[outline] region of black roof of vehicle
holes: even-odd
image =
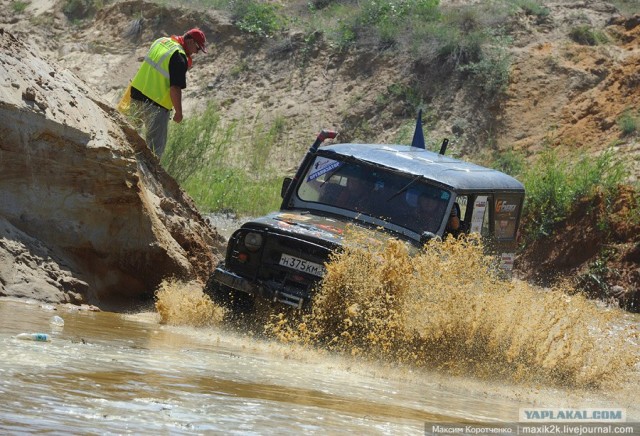
[[[507,190],[524,192],[524,186],[516,179],[499,171],[460,160],[423,149],[404,145],[354,144],[334,144],[322,147],[318,150],[318,154],[328,157],[335,155],[347,156],[376,165],[427,178],[460,191],[492,191]]]

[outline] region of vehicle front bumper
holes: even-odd
[[[238,275],[226,269],[222,266],[217,266],[212,275],[212,279],[220,285],[248,294],[255,297],[261,297],[271,301],[285,304],[300,309],[311,300],[307,296],[301,295],[300,290],[296,289],[292,289],[275,282],[270,282],[252,281],[244,277]]]
[[[213,273],[213,280],[222,285],[254,296],[261,294],[259,287],[254,284],[245,278],[238,275],[219,266],[218,266]]]

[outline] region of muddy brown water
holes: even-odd
[[[637,405],[637,385],[621,385],[619,392],[548,388],[456,377],[400,365],[387,365],[248,336],[218,327],[188,327],[160,325],[155,312],[124,314],[84,311],[14,300],[0,300],[0,433],[97,434],[299,434],[303,433],[424,434],[425,423],[478,421],[497,422],[516,422],[519,408],[536,406],[593,407],[625,407],[628,419],[640,417]],[[25,332],[42,332],[50,334],[51,342],[36,342],[17,339],[16,334]],[[64,319],[64,327],[52,326],[49,321],[56,315]]]
[[[526,284],[497,281],[489,277],[480,246],[454,242],[410,258],[398,244],[366,247],[365,251],[347,252],[330,266],[313,312],[303,318],[292,316],[257,318],[252,334],[219,320],[218,309],[198,290],[171,283],[159,290],[155,307],[132,314],[84,311],[72,306],[55,306],[22,300],[0,299],[0,434],[398,434],[429,434],[429,424],[481,422],[497,424],[517,422],[521,408],[624,409],[627,421],[640,421],[639,317],[556,290],[541,291]],[[18,339],[20,333],[49,333],[49,343]],[[64,327],[50,323],[54,315],[64,319]]]

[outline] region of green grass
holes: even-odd
[[[499,97],[507,87],[512,59],[508,55],[508,48],[510,41],[503,33],[502,27],[509,18],[508,9],[493,3],[480,3],[478,4],[442,9],[438,15],[434,15],[432,21],[420,20],[412,20],[406,30],[402,30],[407,34],[397,38],[408,42],[407,50],[424,64],[432,64],[448,74],[461,73],[466,82],[477,88],[480,93],[492,100]]]
[[[170,124],[170,131],[167,144],[167,148],[162,160],[163,164],[174,178],[182,185],[189,181],[196,172],[200,171],[203,163],[219,164],[225,157],[225,144],[234,132],[234,126],[222,127],[217,106],[210,104],[200,116],[187,119],[179,124]]]
[[[179,124],[171,123],[166,150],[162,158],[162,164],[166,169],[195,201],[199,209],[204,212],[233,211],[241,215],[258,215],[280,208],[280,189],[283,178],[269,162],[285,127],[285,120],[281,117],[276,117],[269,126],[256,120],[252,124],[244,120],[226,124],[222,123],[218,106],[211,103],[202,114],[185,120]],[[251,129],[247,137],[247,124]]]
[[[19,1],[14,1],[11,3],[11,7],[14,13],[22,13],[30,3],[25,1],[23,1],[17,0]]]
[[[281,30],[284,29],[287,21],[286,16],[280,12],[281,7],[272,3],[261,2],[256,0],[233,0],[229,3],[232,14],[232,17],[237,27],[244,32],[260,37],[271,37]]]
[[[588,45],[593,46],[602,44],[607,43],[609,39],[603,32],[593,28],[587,25],[581,25],[572,28],[569,33],[569,37],[577,43],[583,45]]]
[[[492,161],[488,164],[493,168],[515,177],[521,175],[524,171],[526,167],[526,159],[521,153],[510,150],[505,150],[507,151],[493,152]]]
[[[555,224],[563,220],[568,216],[577,200],[595,195],[599,191],[605,193],[605,197],[609,199],[615,198],[618,185],[624,182],[627,172],[622,161],[617,159],[613,151],[609,150],[602,153],[598,157],[580,156],[579,150],[571,154],[568,158],[560,159],[554,149],[547,149],[534,165],[525,168],[521,177],[525,186],[526,192],[525,205],[523,215],[524,226],[523,231],[525,242],[548,236],[553,232]]]
[[[200,211],[206,213],[213,212],[232,211],[240,215],[258,216],[279,209],[281,201],[280,194],[283,178],[275,175],[263,176],[257,179],[252,177],[244,171],[227,166],[211,167],[206,171],[197,171],[182,187],[195,201]]]
[[[249,153],[250,155],[250,171],[257,173],[268,167],[269,160],[278,144],[281,140],[286,128],[286,119],[281,116],[277,116],[272,120],[270,125],[266,125],[260,122],[256,122],[250,138],[251,149]]]
[[[636,133],[640,130],[640,114],[636,111],[630,109],[626,109],[617,119],[617,123],[621,131],[624,136],[630,136]]]
[[[511,3],[515,6],[519,8],[523,11],[528,15],[536,16],[539,18],[545,18],[550,14],[550,10],[545,6],[542,1],[536,0],[512,0]]]

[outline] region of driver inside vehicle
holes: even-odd
[[[418,196],[416,208],[414,210],[414,219],[417,225],[423,229],[434,233],[438,230],[442,216],[443,206],[444,206],[442,202],[432,194],[423,192]]]
[[[361,212],[367,212],[370,205],[371,199],[371,193],[372,187],[365,177],[356,175],[348,178],[347,186],[340,195],[336,203],[337,206]]]
[[[466,231],[464,224],[460,219],[461,215],[459,203],[454,203],[450,212],[445,232],[454,236],[454,237],[458,237],[462,233]]]

